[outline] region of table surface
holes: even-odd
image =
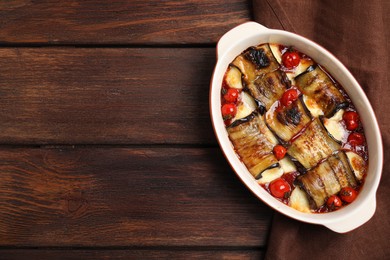
[[[0,2],[0,248],[0,259],[94,259],[98,258],[125,259],[197,258],[254,259],[264,258],[273,211],[251,194],[239,180],[226,161],[218,145],[212,129],[208,106],[209,84],[216,58],[215,47],[220,36],[236,25],[252,19],[251,5],[249,0],[229,0],[222,3],[218,0],[156,1],[123,0],[119,1],[77,0],[49,1],[13,0]]]

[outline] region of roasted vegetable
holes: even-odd
[[[340,184],[341,188],[347,187],[351,187],[355,188],[357,186],[357,182],[353,172],[351,168],[347,157],[344,152],[340,151],[340,152],[333,156],[328,159],[329,162],[332,166],[332,168]]]
[[[292,142],[291,146],[288,148],[287,153],[294,158],[307,169],[309,169],[315,166],[322,160],[326,158],[336,151],[340,148],[340,144],[339,144],[329,136],[327,132],[318,118],[317,118],[312,121],[298,138]]]
[[[286,142],[290,140],[293,136],[297,134],[310,122],[310,118],[307,114],[299,98],[287,106],[276,106],[271,108],[266,114],[266,120],[267,124],[278,137],[282,140]]]
[[[340,152],[333,155],[309,171],[304,175],[298,178],[298,180],[303,188],[314,201],[317,208],[321,207],[326,201],[328,197],[338,193],[342,188],[347,187],[356,187],[356,181],[350,169],[344,153]]]
[[[303,94],[313,98],[320,107],[326,117],[333,115],[337,110],[344,107],[348,104],[346,100],[335,84],[332,80],[322,69],[319,65],[310,66],[304,73],[302,73],[295,78],[296,85]]]
[[[277,141],[265,124],[263,116],[257,113],[253,113],[245,118],[236,121],[229,127],[227,129],[229,137],[233,144],[237,153],[252,175],[257,179],[263,171],[273,165],[279,163],[273,154],[272,150]]]
[[[243,75],[244,82],[248,85],[253,82],[259,77],[267,73],[275,70],[279,68],[279,64],[275,58],[268,44],[263,44],[255,47],[251,47],[238,56],[236,58],[232,63],[235,66],[240,69],[240,70]]]
[[[259,101],[264,105],[267,110],[271,107],[274,102],[280,99],[285,90],[290,87],[290,81],[287,77],[285,73],[279,70],[275,70],[277,71],[270,72],[259,77],[255,80],[247,85],[247,87],[254,98]]]

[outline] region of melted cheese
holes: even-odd
[[[313,98],[311,98],[305,95],[303,95],[303,101],[305,105],[309,111],[310,113],[313,117],[317,117],[324,114],[320,107]]]
[[[241,75],[242,77],[240,70],[233,66],[230,66],[226,76],[226,83],[232,88],[241,89],[243,88],[242,84],[242,80]]]
[[[309,201],[305,192],[298,187],[296,187],[291,194],[289,202],[289,206],[297,210],[305,213],[309,213],[311,212],[310,210]]]
[[[279,161],[279,163],[281,167],[285,173],[293,172],[297,171],[295,164],[287,157],[284,157],[283,159]]]
[[[366,171],[366,164],[363,158],[359,155],[354,152],[353,152],[349,151],[351,152],[346,152],[346,154],[347,156],[354,173],[357,179],[360,180],[362,179]]]
[[[240,96],[241,97],[241,101],[238,105],[237,107],[237,111],[236,115],[233,120],[234,121],[245,117],[251,114],[256,108],[257,107],[255,102],[253,98],[247,93],[243,91]]]
[[[283,174],[284,173],[282,168],[276,167],[274,168],[273,168],[266,170],[261,174],[261,178],[257,181],[259,184],[265,184],[270,182],[282,176]]]
[[[279,45],[277,44],[269,44],[272,52],[275,58],[278,62],[280,65],[282,61],[281,53],[279,47]]]
[[[339,141],[344,141],[347,137],[348,133],[341,122],[343,114],[344,114],[344,110],[340,109],[333,117],[329,118],[324,118],[324,122],[323,120],[324,125],[327,130],[333,137],[334,138]]]

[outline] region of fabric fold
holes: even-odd
[[[267,248],[266,259],[387,259],[390,254],[390,202],[388,198],[390,194],[390,168],[388,164],[390,151],[390,115],[387,111],[387,104],[390,104],[390,89],[388,71],[390,54],[389,49],[390,21],[389,17],[390,1],[385,0],[367,1],[317,1],[303,0],[299,1],[281,0],[253,0],[253,16],[256,21],[270,28],[290,31],[306,37],[316,42],[326,48],[345,64],[361,85],[372,105],[377,117],[382,133],[384,148],[384,165],[381,182],[377,194],[377,209],[373,218],[361,227],[345,234],[338,234],[322,226],[302,223],[275,212]]]

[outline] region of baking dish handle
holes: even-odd
[[[258,23],[250,21],[237,26],[227,32],[222,36],[218,42],[217,49],[217,56],[218,58],[228,51],[229,48],[235,41],[240,40],[251,37],[252,36],[262,31],[269,30],[268,28]]]
[[[336,232],[341,233],[345,233],[351,231],[356,228],[362,225],[372,218],[375,212],[376,208],[376,201],[375,194],[371,199],[367,199],[359,208],[354,214],[353,216],[340,221],[335,222],[333,223],[325,224],[326,227]]]

